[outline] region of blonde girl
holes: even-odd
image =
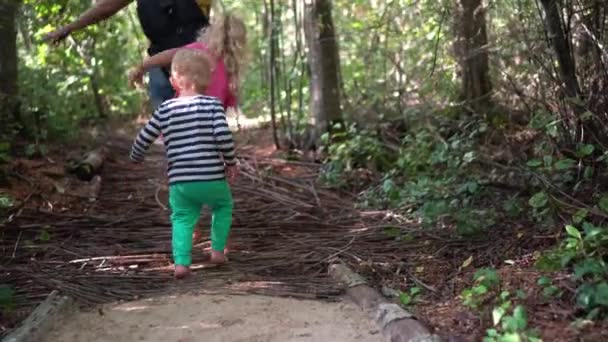
[[[214,62],[210,85],[203,95],[217,97],[223,104],[225,109],[238,106],[238,99],[239,89],[247,62],[247,32],[244,22],[239,18],[231,14],[212,18],[210,26],[202,30],[197,41],[181,48],[196,49],[206,51]],[[163,67],[168,68],[171,64],[173,57],[180,48],[174,48],[145,58],[143,62],[132,70],[129,75],[129,79],[132,84],[141,84],[144,73],[149,69],[156,67]]]

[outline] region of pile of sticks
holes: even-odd
[[[252,157],[241,159],[241,174],[233,189],[235,204],[232,238],[234,245],[228,265],[215,267],[205,262],[209,241],[204,241],[194,246],[193,277],[177,283],[172,277],[171,260],[171,232],[162,151],[154,149],[143,166],[132,165],[127,159],[129,142],[125,141],[109,147],[110,158],[103,169],[101,192],[97,201],[86,207],[86,212],[55,211],[26,208],[16,217],[0,226],[0,242],[2,283],[8,283],[16,289],[15,302],[19,308],[31,308],[44,299],[47,294],[56,289],[82,302],[91,304],[133,299],[183,290],[241,293],[256,293],[305,298],[335,299],[341,288],[327,278],[327,266],[336,257],[359,266],[372,261],[376,265],[398,264],[404,257],[426,246],[400,242],[385,232],[387,228],[417,235],[417,228],[386,221],[376,215],[363,215],[355,209],[348,196],[340,196],[315,184],[320,169],[314,164],[267,159],[259,161]],[[299,171],[295,175],[286,176],[272,169],[287,165]],[[204,231],[208,232],[209,215],[204,213],[202,220]]]

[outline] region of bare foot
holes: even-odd
[[[189,267],[181,265],[175,265],[174,276],[178,279],[182,279],[186,277],[190,274],[190,270]]]
[[[224,254],[227,256],[229,254],[230,250],[233,250],[234,248],[234,247],[230,238],[231,237],[228,237],[224,251]]]
[[[222,252],[213,250],[212,249],[211,254],[210,262],[214,264],[222,264],[226,262],[226,257],[224,253],[225,252]]]

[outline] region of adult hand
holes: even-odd
[[[234,182],[235,182],[239,172],[237,165],[227,165],[225,169],[227,179],[229,183],[230,184],[234,184]]]
[[[143,77],[145,72],[143,67],[141,66],[143,65],[138,65],[138,66],[130,70],[128,74],[128,78],[129,84],[133,87],[141,86],[143,83]]]
[[[69,25],[65,25],[47,34],[43,37],[43,40],[48,43],[55,45],[59,43],[67,37],[72,31]]]

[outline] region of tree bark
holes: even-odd
[[[278,33],[276,29],[274,0],[270,0],[269,9],[269,23],[270,27],[269,34],[269,64],[268,62],[270,81],[270,101],[271,121],[273,133],[273,138],[276,148],[280,149],[276,116],[276,66],[277,61],[276,60],[277,54],[275,41]]]
[[[102,147],[91,151],[87,153],[79,160],[69,162],[66,166],[68,171],[75,174],[77,178],[83,181],[91,181],[96,175],[100,173],[105,161],[108,152],[105,147]]]
[[[341,100],[339,82],[340,67],[338,46],[332,18],[331,0],[312,0],[306,2],[304,27],[308,48],[308,56],[311,74],[310,90],[311,98],[311,106],[317,132],[330,132],[333,124],[342,122],[342,116],[340,102]]]
[[[577,98],[580,93],[580,87],[576,75],[576,71],[575,62],[572,54],[571,43],[563,29],[560,11],[560,6],[556,0],[540,0],[545,12],[544,21],[554,50],[556,54],[559,66],[560,77],[563,84],[565,95],[572,98]]]
[[[573,113],[565,113],[563,119],[563,124],[568,134],[569,144],[580,142],[583,136],[582,131],[582,121],[580,116],[585,110],[580,101],[581,88],[576,75],[576,66],[573,54],[571,41],[565,30],[561,15],[561,6],[559,2],[555,0],[540,0],[545,13],[544,18],[545,26],[549,37],[548,37],[557,57],[559,72],[563,95],[571,100],[565,102]]]
[[[17,66],[17,55],[16,38],[17,32],[15,23],[15,19],[20,1],[12,0],[0,0],[0,43],[0,82],[0,133],[8,128],[15,120],[19,120],[19,115],[18,86],[17,79],[18,75]]]
[[[459,60],[462,83],[462,99],[469,103],[474,111],[482,111],[488,107],[492,90],[492,86],[489,73],[489,60],[487,47],[488,43],[485,13],[485,8],[483,4],[483,0],[459,0],[458,7],[459,18],[457,21],[457,29],[456,53]]]

